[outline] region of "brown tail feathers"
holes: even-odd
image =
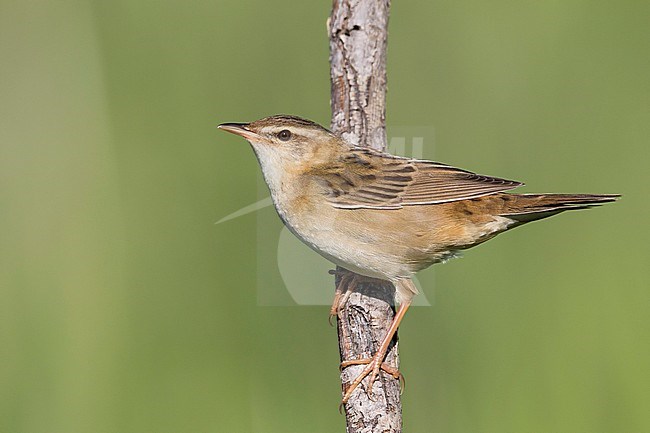
[[[603,194],[599,195],[593,194],[506,194],[501,194],[504,204],[504,210],[500,215],[516,220],[520,223],[524,223],[544,218],[569,210],[573,210],[586,209],[606,203],[614,201],[621,196],[617,194]]]

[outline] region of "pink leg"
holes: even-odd
[[[340,405],[344,405],[350,398],[353,392],[361,383],[365,377],[369,376],[369,383],[367,388],[369,396],[372,391],[372,385],[376,379],[380,370],[384,364],[384,359],[393,337],[397,331],[399,325],[411,303],[410,299],[401,304],[396,314],[386,335],[382,341],[376,354],[370,359],[344,361],[341,365],[342,368],[356,364],[368,364],[355,380],[349,384]],[[388,369],[382,368],[393,376],[397,377],[401,376],[397,370],[387,365]]]

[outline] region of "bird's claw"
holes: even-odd
[[[329,313],[328,322],[333,327],[332,319],[339,316],[340,313],[347,302],[356,285],[356,275],[345,270],[335,269],[327,272],[332,275],[340,276],[340,280],[336,288],[335,296]]]
[[[400,380],[400,385],[405,384],[403,376],[398,369],[393,367],[382,361],[382,358],[376,355],[372,358],[369,358],[345,361],[340,364],[340,370],[352,365],[358,365],[367,364],[366,366],[353,382],[348,387],[339,407],[339,412],[349,400],[353,392],[362,382],[365,378],[369,376],[368,384],[366,388],[366,392],[369,399],[373,400],[372,389],[374,382],[378,378],[380,370],[382,370],[394,378]]]

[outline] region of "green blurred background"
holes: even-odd
[[[0,1],[0,431],[9,433],[136,432],[344,432],[344,419],[336,410],[340,396],[336,334],[327,325],[328,306],[261,306],[257,299],[265,275],[258,275],[259,224],[279,234],[280,223],[270,208],[215,226],[218,219],[259,199],[257,163],[244,141],[215,130],[219,122],[251,120],[274,113],[294,113],[327,124],[329,119],[328,47],[325,24],[330,2],[260,1]],[[650,3],[644,0],[602,1],[493,2],[444,0],[432,2],[394,1],[390,23],[388,123],[436,128],[436,146],[424,148],[424,156],[484,173],[525,181],[522,191],[624,193],[622,202],[587,212],[567,214],[505,234],[448,264],[418,275],[434,307],[414,308],[401,329],[402,370],[407,378],[404,406],[405,429],[411,432],[650,432],[650,260],[648,192],[650,155]],[[313,291],[333,291],[332,285],[316,283]]]

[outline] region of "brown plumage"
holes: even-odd
[[[398,157],[367,148],[354,147],[314,122],[292,116],[279,115],[266,118],[247,124],[221,124],[220,128],[241,136],[250,142],[259,161],[277,211],[286,226],[307,245],[338,265],[362,275],[390,281],[396,286],[396,301],[401,304],[388,334],[362,374],[351,384],[343,398],[344,404],[364,377],[370,375],[371,384],[382,367],[382,362],[391,339],[417,290],[411,279],[415,272],[454,256],[456,252],[479,244],[511,228],[569,210],[583,209],[616,200],[619,195],[567,194],[514,194],[506,192],[523,184],[519,182],[479,174],[435,162]],[[338,311],[340,289],[333,309]]]
[[[397,157],[366,148],[352,148],[335,160],[311,167],[306,173],[317,177],[319,182],[323,182],[331,190],[327,200],[336,208],[345,209],[372,208],[377,209],[398,209],[410,205],[430,205],[477,197],[497,192],[510,190],[522,184],[519,182],[481,175],[439,163]]]

